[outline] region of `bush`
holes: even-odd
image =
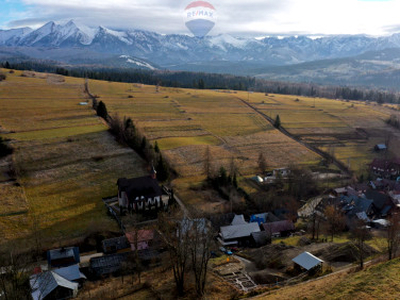
[[[6,80],[6,75],[4,73],[0,73],[0,81]]]
[[[0,157],[2,157],[12,154],[13,150],[13,149],[8,146],[5,142],[1,136],[0,139]]]

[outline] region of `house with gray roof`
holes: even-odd
[[[245,246],[249,245],[251,240],[251,234],[255,232],[259,232],[260,230],[258,223],[244,223],[246,224],[232,225],[228,226],[224,226],[220,228],[220,232],[218,240],[224,246],[232,245]]]
[[[90,259],[90,269],[93,274],[97,276],[109,275],[116,272],[120,270],[123,262],[127,260],[129,254],[130,253],[127,252],[123,253],[119,253],[107,255],[99,257],[95,257]]]
[[[66,248],[62,248],[49,250],[47,253],[47,257],[48,265],[53,268],[64,267],[80,263],[80,257],[79,248],[77,247],[70,247]]]
[[[231,223],[231,225],[241,225],[249,223],[245,221],[244,216],[245,215],[236,215],[236,213]]]
[[[79,265],[78,264],[74,265],[62,268],[52,270],[56,273],[69,281],[79,283],[80,288],[81,287],[83,283],[87,278],[84,274],[80,272]]]
[[[322,265],[325,262],[312,254],[308,252],[304,252],[293,259],[292,260],[293,262],[302,268],[308,271],[309,271],[317,267]]]
[[[60,275],[54,271],[49,271],[41,273],[30,276],[30,280],[31,294],[33,300],[39,300],[62,299],[67,299],[72,298],[77,296],[79,284],[71,281]]]

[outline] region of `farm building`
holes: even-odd
[[[60,299],[67,299],[72,298],[77,296],[79,284],[71,281],[53,271],[49,271],[41,273],[30,276],[31,297],[35,300]]]
[[[109,275],[116,272],[120,270],[121,268],[122,263],[127,260],[129,253],[127,252],[125,253],[120,253],[107,255],[99,257],[91,258],[90,261],[90,268],[91,272],[97,276]]]
[[[292,260],[295,264],[308,271],[309,271],[317,267],[319,267],[325,262],[312,254],[308,252],[303,252],[303,253],[299,255],[293,259]]]
[[[86,279],[87,279],[85,275],[80,272],[79,265],[77,264],[72,266],[56,269],[53,270],[53,271],[64,278],[72,282],[75,282],[79,284],[79,287],[81,287]]]
[[[260,230],[258,223],[246,223],[244,224],[236,225],[224,226],[220,228],[220,232],[218,240],[224,246],[233,245],[246,246],[251,243],[251,234],[255,232],[259,232]]]
[[[130,251],[130,244],[126,236],[120,236],[122,237],[117,237],[103,240],[102,243],[103,252],[106,254],[117,253],[123,252]]]
[[[230,225],[240,225],[247,224],[247,223],[244,218],[244,215],[236,215],[236,213]]]
[[[282,220],[284,221],[279,221],[268,223],[261,224],[263,225],[264,230],[270,237],[275,236],[287,236],[296,229],[292,221],[288,220]]]
[[[255,247],[259,247],[264,246],[270,243],[271,241],[271,239],[265,231],[258,231],[260,232],[255,232],[251,233],[252,242]]]
[[[378,152],[381,151],[386,151],[387,149],[387,148],[386,144],[378,144],[374,146],[374,150]]]
[[[51,267],[65,267],[76,264],[80,263],[80,259],[79,248],[77,247],[70,247],[68,248],[64,248],[49,250],[47,253],[47,257],[48,265]]]
[[[118,187],[118,198],[119,206],[122,213],[124,210],[133,211],[141,211],[155,209],[159,209],[163,208],[168,205],[168,197],[163,197],[163,193],[161,189],[155,176],[146,176],[137,178],[130,179],[122,178],[118,179],[117,183]]]

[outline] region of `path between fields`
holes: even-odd
[[[327,153],[311,145],[306,143],[295,136],[286,130],[286,129],[281,126],[278,130],[285,135],[300,144],[312,151],[318,155],[329,161],[332,161],[334,165],[340,169],[343,172],[349,176],[351,176],[351,171],[341,162]],[[257,108],[248,102],[243,99],[239,97],[235,97],[249,107],[274,126],[274,124],[275,120],[274,120],[262,112]]]

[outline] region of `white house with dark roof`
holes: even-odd
[[[126,209],[129,211],[139,211],[162,208],[168,204],[168,199],[163,199],[163,193],[161,188],[158,183],[157,179],[153,176],[146,176],[142,177],[136,178],[131,179],[123,178],[118,179],[117,183],[118,187],[118,198],[119,206],[122,211]]]

